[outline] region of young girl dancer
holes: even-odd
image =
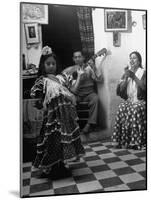
[[[73,94],[67,89],[68,83],[64,77],[60,75],[55,76],[56,70],[56,57],[49,46],[43,47],[42,54],[40,60],[38,76],[39,76],[31,90],[31,97],[36,98],[40,98],[41,104],[43,108],[44,112],[44,116],[43,123],[37,143],[37,154],[33,166],[38,168],[42,170],[41,177],[49,177],[55,179],[65,177],[71,175],[70,171],[63,165],[69,161],[76,160],[80,156],[84,154],[84,149],[81,143],[79,126],[77,122],[77,115],[74,103],[75,102]],[[38,109],[40,104],[37,104]]]

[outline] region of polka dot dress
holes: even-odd
[[[139,149],[143,148],[146,144],[146,122],[146,102],[142,100],[137,102],[133,103],[128,100],[125,102],[120,104],[117,113],[115,120],[115,124],[113,133],[112,138],[113,144],[116,144],[121,146],[130,147],[135,146]]]

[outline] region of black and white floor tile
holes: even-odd
[[[72,169],[72,177],[67,178],[54,181],[46,178],[37,179],[37,174],[40,173],[37,169],[32,170],[32,163],[30,162],[23,164],[23,178],[22,182],[23,190],[23,197],[38,196],[68,194],[89,193],[111,191],[139,190],[146,189],[146,151],[144,150],[139,151],[137,150],[117,149],[113,149],[110,142],[103,142],[99,141],[97,142],[92,142],[84,145],[86,151],[86,155],[78,162],[70,163],[69,167]]]

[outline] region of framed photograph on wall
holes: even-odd
[[[116,47],[120,47],[121,45],[121,33],[116,31],[114,32],[113,33],[113,46]]]
[[[105,17],[104,16],[105,22],[105,31],[128,31],[128,12],[127,10],[111,9],[105,9],[104,13]]]
[[[25,23],[29,23],[33,22],[43,24],[48,24],[48,5],[37,4],[33,4],[23,3],[21,9],[22,7],[22,22]]]
[[[39,38],[38,25],[37,23],[29,23],[25,24],[25,31],[27,44],[32,44],[39,43],[40,42]]]

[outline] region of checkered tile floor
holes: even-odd
[[[113,149],[110,142],[93,142],[88,144],[84,145],[86,151],[86,155],[82,158],[81,158],[80,162],[72,163],[69,165],[72,170],[72,177],[54,181],[44,178],[39,179],[35,177],[39,171],[37,170],[32,170],[31,166],[31,162],[23,164],[23,182],[22,180],[23,188],[23,196],[33,196],[54,195],[65,194],[84,193],[99,192],[110,191],[131,190],[146,189],[146,150],[139,151],[137,150]]]

